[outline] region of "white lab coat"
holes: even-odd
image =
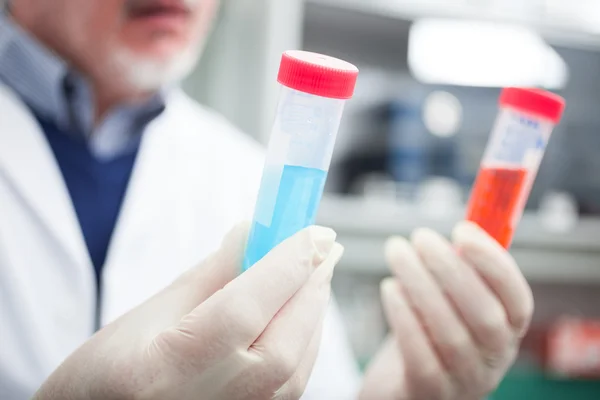
[[[11,90],[0,84],[0,400],[19,400],[28,398],[60,363],[93,333],[96,308],[95,280],[92,264],[67,190],[50,148],[30,111]],[[146,129],[130,184],[108,253],[102,277],[103,285],[101,323],[109,323],[165,286],[216,248],[224,235],[235,223],[250,217],[262,167],[262,150],[216,114],[202,108],[180,91],[169,96],[166,111]],[[358,375],[347,344],[336,308],[332,305],[326,324],[321,350],[305,398],[320,399],[346,399],[354,397]]]

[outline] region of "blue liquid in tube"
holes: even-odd
[[[326,171],[314,168],[284,165],[270,226],[266,226],[254,221],[251,228],[242,271],[245,271],[261,259],[270,251],[283,241],[303,229],[315,223],[316,215],[323,191],[327,175]],[[259,197],[257,201],[257,213],[261,213],[259,209],[269,202]]]

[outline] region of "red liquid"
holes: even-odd
[[[520,215],[525,204],[522,197],[526,195],[528,169],[482,168],[475,182],[467,212],[467,219],[478,224],[501,244],[507,250],[510,246],[516,225],[516,217]]]

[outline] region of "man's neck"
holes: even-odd
[[[114,109],[122,105],[131,104],[140,104],[150,99],[152,94],[142,92],[133,90],[124,84],[119,84],[118,80],[108,77],[105,79],[93,79],[88,75],[84,75],[88,78],[91,85],[95,107],[94,124],[97,125]]]

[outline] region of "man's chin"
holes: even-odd
[[[179,53],[167,59],[163,57],[153,57],[136,55],[126,51],[116,54],[114,60],[115,66],[124,81],[123,84],[131,87],[132,89],[140,91],[155,91],[165,86],[178,83],[191,73],[197,63],[201,50],[193,48]]]

